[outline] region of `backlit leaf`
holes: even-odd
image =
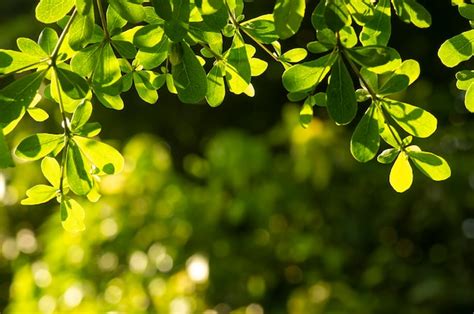
[[[274,10],[273,15],[274,16],[276,32],[281,39],[285,39],[290,37],[294,35],[299,29],[305,13],[306,1],[302,0],[277,0]]]
[[[360,162],[366,162],[374,158],[378,151],[380,145],[379,128],[378,116],[379,114],[377,107],[373,103],[367,110],[357,126],[353,134],[351,141],[351,152],[354,158]]]
[[[389,180],[390,184],[396,192],[403,193],[411,187],[413,180],[413,173],[408,157],[405,152],[400,152],[391,170]]]
[[[430,113],[418,107],[398,101],[385,99],[382,103],[383,107],[387,110],[390,115],[405,131],[414,136],[423,138],[428,137],[435,132],[437,125],[437,119]]]
[[[449,67],[453,67],[464,61],[468,60],[472,57],[474,49],[474,29],[462,33],[449,39],[443,43],[438,51],[438,55],[441,60],[445,66]]]
[[[115,174],[121,172],[123,168],[124,164],[124,160],[122,156],[116,149],[109,145],[99,141],[93,139],[77,136],[73,138],[77,144],[84,155],[89,159],[91,163],[99,169],[100,173],[105,174]]]
[[[349,124],[354,118],[357,112],[357,104],[353,82],[349,72],[345,65],[341,56],[339,56],[332,69],[327,92],[327,107],[330,117],[339,125]]]
[[[73,199],[67,198],[61,202],[60,208],[62,223],[64,229],[69,232],[74,233],[80,232],[85,230],[85,226],[84,221],[85,215],[84,210],[78,202]]]
[[[63,144],[64,140],[64,135],[58,134],[39,133],[30,136],[22,140],[18,146],[15,151],[16,156],[22,159],[29,160],[36,160],[41,158],[47,155],[56,149],[58,146]]]

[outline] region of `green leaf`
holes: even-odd
[[[100,102],[103,105],[108,108],[116,110],[122,110],[124,107],[124,103],[120,95],[111,95],[107,93],[102,89],[95,88],[94,90],[94,94]]]
[[[303,48],[294,48],[296,49],[292,49],[284,53],[280,58],[281,60],[292,63],[296,63],[300,62],[306,58],[308,54],[306,50]]]
[[[268,15],[263,15],[253,19],[241,23],[241,27],[258,41],[262,43],[270,44],[275,41],[279,39],[279,38],[276,32],[275,25],[272,14],[266,14]]]
[[[55,158],[51,157],[44,157],[41,163],[41,169],[43,174],[52,186],[56,188],[59,188],[60,184],[61,172],[60,166],[58,162]]]
[[[443,64],[448,67],[453,67],[464,61],[468,60],[472,57],[474,49],[474,29],[467,31],[462,33],[449,39],[443,43],[438,51],[438,55]]]
[[[57,77],[61,86],[62,91],[67,94],[70,98],[75,99],[81,99],[85,98],[89,90],[88,84],[86,80],[76,73],[65,69],[60,68],[56,68]]]
[[[215,64],[207,75],[207,90],[206,99],[208,103],[211,107],[216,107],[222,104],[223,100],[224,101],[226,90],[225,91],[224,79],[219,68],[219,65]]]
[[[466,93],[465,98],[465,105],[466,107],[469,111],[474,113],[474,83],[471,83],[471,84]]]
[[[333,45],[329,45],[318,41],[312,41],[307,44],[307,48],[311,53],[316,54],[327,52],[333,48]]]
[[[150,81],[150,73],[146,71],[133,72],[133,78],[135,87],[140,98],[146,102],[152,104],[156,103],[158,99],[158,94]]]
[[[311,101],[306,101],[304,102],[299,114],[299,119],[300,123],[303,128],[308,128],[308,127],[311,122],[313,118],[313,107],[310,102]],[[307,98],[307,100],[309,99],[311,98]]]
[[[169,40],[165,35],[162,40],[155,47],[147,49],[143,49],[139,50],[136,56],[136,60],[138,64],[142,65],[146,70],[154,69],[160,65],[167,59],[168,55]]]
[[[93,82],[101,86],[109,86],[115,83],[120,79],[121,75],[120,66],[119,62],[114,53],[110,43],[106,43],[97,52],[99,57],[93,58],[98,63],[94,64],[95,68],[93,75]]]
[[[11,156],[10,150],[5,139],[3,132],[3,131],[0,127],[0,169],[6,168],[9,167],[13,167],[15,166]]]
[[[437,125],[437,119],[430,113],[418,107],[394,100],[384,99],[382,103],[383,107],[387,110],[390,115],[400,127],[410,134],[417,137],[424,138],[428,137],[435,132]]]
[[[388,144],[397,149],[400,149],[401,147],[402,140],[397,130],[392,126],[385,121],[384,120],[382,125],[381,123],[380,132],[380,137]],[[382,115],[378,117],[382,118]]]
[[[352,21],[350,14],[343,0],[326,0],[326,8],[324,13],[324,17],[327,25],[330,29],[336,32],[340,31],[343,27],[351,25]]]
[[[284,86],[288,91],[292,93],[304,91],[314,88],[326,77],[337,58],[336,54],[331,53],[312,61],[301,63],[290,68],[285,71],[282,77]]]
[[[92,164],[98,168],[101,174],[109,174],[109,175],[118,173],[122,171],[124,164],[124,160],[122,156],[116,149],[111,146],[96,140],[83,137],[76,136],[74,139],[84,155],[89,159]]]
[[[95,44],[87,47],[78,52],[74,56],[71,60],[71,69],[76,73],[84,77],[91,77],[95,69],[101,61],[101,52],[102,50],[100,44]]]
[[[354,118],[357,112],[357,104],[353,82],[349,72],[346,67],[341,56],[338,56],[337,60],[332,68],[331,75],[327,90],[327,107],[330,117],[339,125],[349,124]]]
[[[89,164],[80,150],[76,144],[75,140],[69,140],[69,145],[67,150],[66,173],[67,178],[70,188],[75,194],[80,195],[86,195],[91,190],[93,183],[92,178],[90,172],[91,168]],[[105,156],[102,158],[106,158]]]
[[[47,24],[53,23],[58,21],[64,17],[73,7],[75,3],[75,0],[40,0],[39,4],[37,5],[35,13],[36,13],[36,18],[41,22]]]
[[[229,91],[235,94],[241,94],[246,91],[250,83],[251,79],[251,68],[250,63],[245,44],[240,34],[236,33],[234,37],[232,47],[228,52],[226,56],[226,77],[227,83],[229,87]]]
[[[403,193],[411,187],[413,180],[413,173],[408,157],[405,152],[401,151],[391,169],[389,180],[390,184],[396,192]]]
[[[214,14],[220,10],[223,6],[224,8],[224,4],[223,0],[196,0],[195,2],[200,11],[201,15],[210,15]]]
[[[89,10],[83,14],[78,14],[73,21],[70,29],[68,33],[69,35],[69,44],[74,50],[78,50],[86,46],[91,40],[94,34],[95,20],[93,6],[90,6]]]
[[[123,0],[107,0],[112,8],[122,17],[128,21],[135,24],[140,22],[145,19],[145,11],[142,5],[138,3],[134,3],[133,1]]]
[[[38,122],[42,122],[48,119],[49,118],[49,114],[44,110],[40,108],[35,107],[31,108],[31,107],[27,109],[27,111],[30,116],[33,119]]]
[[[73,132],[78,130],[85,125],[90,118],[93,109],[92,104],[89,100],[84,100],[75,110],[71,120],[71,129]]]
[[[351,59],[363,67],[372,68],[384,65],[391,60],[393,53],[393,49],[388,47],[380,46],[366,46],[364,47],[356,47],[349,49],[345,50]]]
[[[379,95],[386,95],[396,93],[404,90],[417,79],[420,73],[420,67],[418,62],[410,59],[403,62],[401,66],[390,76],[382,86],[379,91]]]
[[[351,141],[351,152],[355,159],[361,162],[366,162],[372,160],[376,155],[380,147],[379,124],[378,118],[379,112],[375,104],[372,103],[357,126],[353,134]]]
[[[79,203],[74,200],[69,198],[65,198],[61,203],[60,207],[62,223],[64,229],[69,232],[74,233],[80,232],[85,230],[85,226],[84,222],[85,214],[83,208],[79,204]]]
[[[407,151],[408,155],[416,167],[425,175],[431,179],[435,181],[441,181],[445,180],[451,176],[451,170],[447,162],[443,158],[432,153],[419,151],[415,150],[410,150],[408,146]]]
[[[147,25],[142,28],[136,32],[134,37],[133,42],[138,48],[144,49],[148,49],[156,47],[163,39],[164,31],[161,25],[154,24],[156,25]]]
[[[460,15],[467,19],[472,20],[474,20],[474,5],[472,4],[470,4],[462,3],[458,8]]]
[[[47,155],[52,152],[64,143],[64,136],[61,134],[57,134],[39,133],[30,136],[22,140],[18,146],[15,151],[15,155],[20,158],[26,160],[37,160]]]
[[[201,101],[205,98],[207,90],[207,80],[205,71],[194,53],[187,43],[181,42],[182,43],[173,44],[174,50],[177,55],[174,61],[172,59],[172,75],[176,89],[178,93],[178,98],[185,103],[197,103]]]
[[[411,23],[420,28],[426,28],[430,26],[432,21],[430,13],[421,5],[415,0],[392,0],[393,5],[397,14],[401,20],[407,23]]]
[[[311,22],[315,30],[318,31],[329,28],[327,27],[325,20],[325,14],[326,2],[324,1],[319,1],[314,10],[311,17]]]
[[[47,27],[42,30],[42,31],[39,36],[38,42],[41,47],[48,55],[52,54],[56,45],[58,41],[58,35],[54,29]]]
[[[474,71],[472,70],[463,70],[456,73],[456,78],[457,80],[456,85],[458,89],[463,90],[468,90],[468,89],[474,81]]]
[[[43,61],[47,60],[43,58],[36,55],[32,55],[25,53],[16,51],[0,49],[0,74],[18,72],[18,73],[26,71],[38,66]]]
[[[260,59],[256,58],[251,58],[250,60],[251,72],[251,76],[254,77],[262,75],[267,69],[268,67],[268,63]]]
[[[58,190],[58,189],[52,186],[44,185],[36,185],[26,191],[27,198],[22,200],[21,203],[23,205],[35,205],[45,203],[57,196]]]
[[[380,163],[385,164],[389,164],[393,162],[398,155],[400,151],[399,149],[391,148],[387,149],[386,149],[377,157],[377,161]]]
[[[77,135],[79,135],[85,137],[93,137],[98,135],[101,131],[101,125],[97,122],[90,122],[92,123],[87,123],[77,131]]]
[[[48,54],[34,41],[28,38],[23,38],[21,37],[17,39],[17,45],[20,50],[21,51],[29,55],[36,56],[40,58],[48,58]]]
[[[360,34],[360,39],[361,43],[365,46],[373,45],[377,45],[386,46],[390,38],[391,34],[391,24],[390,20],[391,14],[390,0],[379,0],[375,8],[374,15],[370,21],[365,24]]]
[[[186,35],[188,31],[189,26],[190,12],[190,4],[189,0],[151,0],[157,14],[165,20],[164,30],[169,39],[175,42],[180,42]]]
[[[274,16],[276,32],[281,39],[286,39],[292,36],[297,32],[300,27],[302,21],[305,14],[306,2],[305,0],[277,0],[274,9],[273,16]]]

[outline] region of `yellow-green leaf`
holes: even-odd
[[[72,199],[68,198],[61,202],[60,208],[61,214],[62,224],[64,229],[69,232],[74,233],[80,232],[85,230],[85,226],[84,222],[85,214],[84,210],[80,204],[76,201]]]
[[[410,164],[409,159],[405,152],[400,152],[391,170],[389,180],[390,184],[396,192],[403,193],[411,187],[413,180],[413,172]]]

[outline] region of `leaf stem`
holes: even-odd
[[[342,51],[344,58],[349,64],[351,68],[356,75],[359,79],[363,86],[369,93],[374,103],[378,108],[387,127],[402,151],[404,151],[403,143],[395,133],[388,122],[388,118],[384,110],[385,110],[383,106],[379,103],[382,99],[378,97],[376,93],[361,74],[359,70],[353,61],[352,61],[347,53],[346,49],[341,43],[339,39],[339,33],[337,33],[338,46],[340,51]]]
[[[60,49],[71,26],[73,21],[77,14],[77,9],[74,9],[74,10],[67,23],[62,32],[54,49],[51,55],[51,59],[53,67],[55,64],[56,66],[56,61],[59,54]]]
[[[282,63],[283,63],[280,59],[273,54],[268,48],[259,41],[244,28],[242,28],[244,27],[240,28],[243,32],[247,36],[251,39],[261,48],[271,57],[277,62]]]
[[[108,40],[110,39],[110,34],[107,27],[106,18],[105,12],[103,8],[102,1],[100,0],[98,0],[96,1],[102,26],[104,33],[105,38]]]

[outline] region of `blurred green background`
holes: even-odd
[[[251,314],[274,313],[389,313],[424,314],[473,313],[474,307],[474,118],[464,109],[462,95],[454,86],[454,70],[444,68],[435,53],[444,40],[470,27],[447,1],[420,1],[433,13],[433,26],[427,30],[419,30],[394,18],[391,45],[398,49],[404,59],[413,58],[421,63],[422,77],[401,97],[434,113],[439,118],[439,130],[431,139],[415,142],[425,149],[443,155],[450,163],[454,174],[447,182],[435,183],[417,173],[412,189],[403,194],[396,194],[388,184],[389,167],[375,163],[359,164],[350,156],[349,142],[354,123],[344,128],[335,126],[319,108],[314,121],[306,131],[298,125],[298,105],[288,103],[280,79],[282,69],[274,64],[265,75],[255,79],[256,98],[228,97],[220,108],[179,104],[176,97],[161,92],[157,105],[146,105],[133,93],[126,95],[126,108],[118,113],[96,105],[93,119],[103,124],[101,138],[122,149],[127,162],[124,173],[102,180],[102,200],[95,204],[84,202],[87,230],[79,235],[67,234],[61,227],[58,206],[54,202],[32,208],[18,205],[28,187],[43,180],[37,163],[21,164],[0,174],[0,312],[13,313],[234,313]],[[43,26],[34,22],[34,3],[26,0],[3,0],[0,4],[0,47],[13,49],[18,36],[37,38]],[[13,148],[22,137],[33,132],[58,130],[59,118],[53,114],[47,125],[24,121],[9,140]],[[282,46],[286,49],[303,46],[315,36],[307,20],[299,35]],[[249,17],[271,11],[273,1],[256,1],[247,4],[246,13]],[[310,0],[308,10],[312,10],[317,2]]]

